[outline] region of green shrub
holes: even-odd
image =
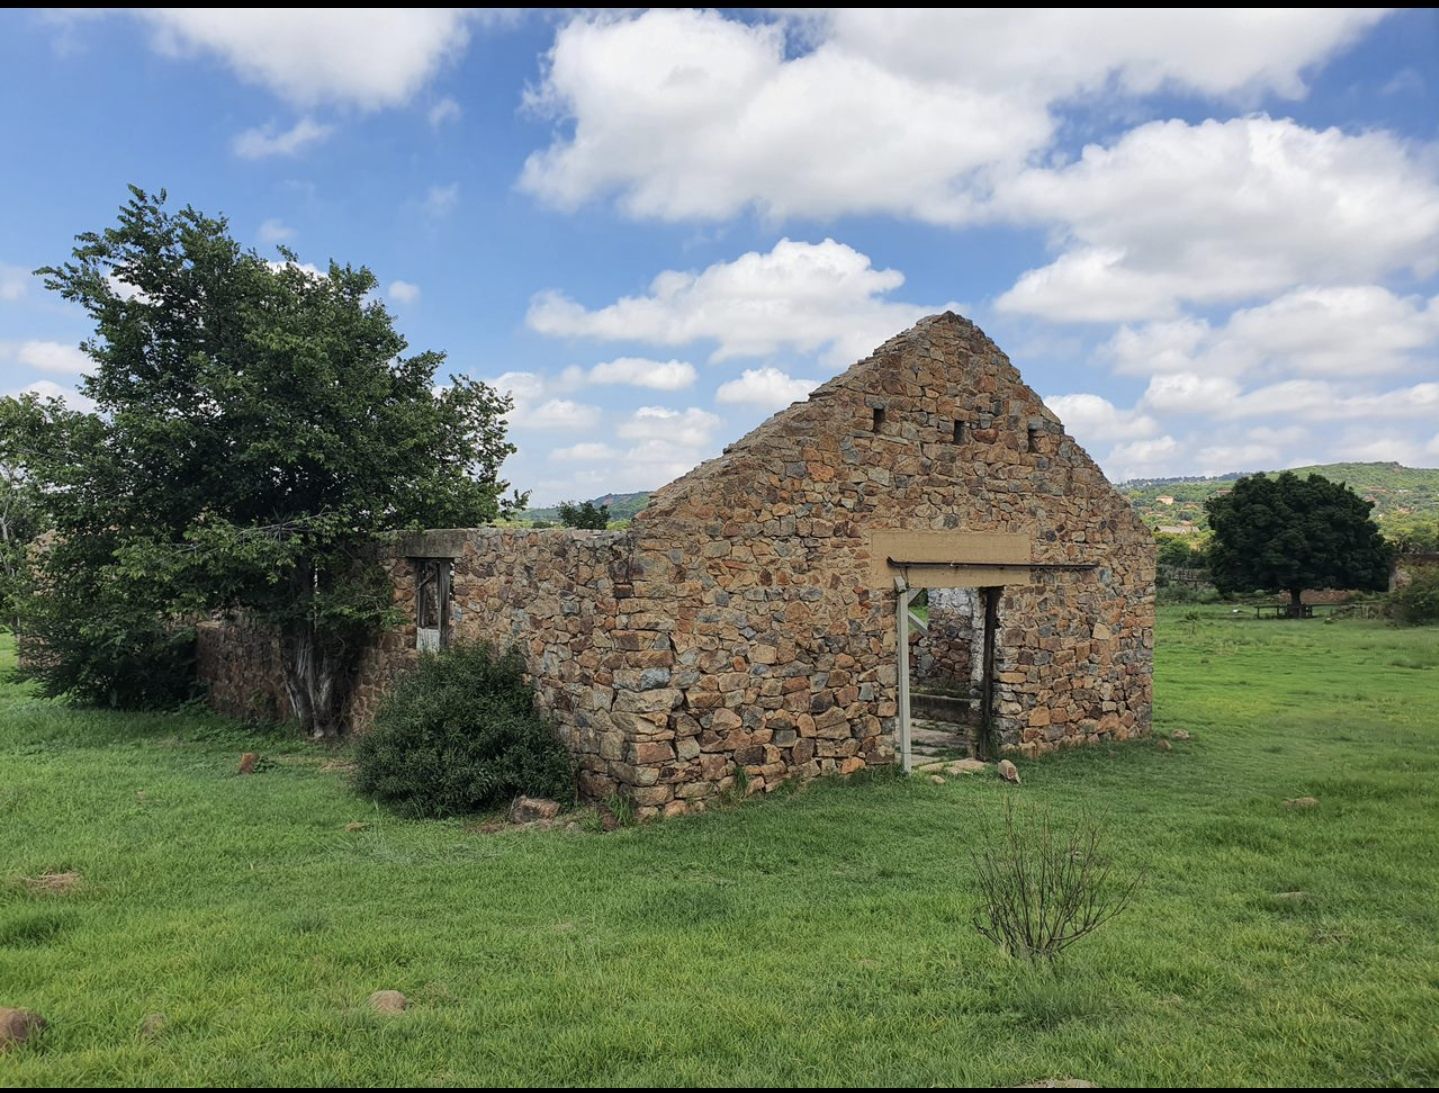
[[[1427,625],[1439,623],[1439,568],[1426,567],[1416,572],[1410,583],[1390,594],[1388,602],[1388,611],[1392,619],[1400,625]]]
[[[1017,819],[1011,798],[1005,804],[1003,829],[997,837],[985,836],[980,848],[971,852],[979,879],[980,902],[973,922],[980,934],[1013,955],[1033,962],[1058,960],[1064,950],[1127,909],[1143,880],[1142,872],[1124,880],[1117,876],[1102,849],[1103,835],[1099,824],[1089,819],[1061,825],[1045,812],[1036,823],[1021,824]]]
[[[534,712],[534,692],[524,678],[524,659],[514,650],[501,654],[488,644],[458,645],[422,658],[417,670],[402,680],[383,702],[372,730],[360,738],[357,748],[357,789],[408,816],[431,817],[469,813],[500,805],[521,794],[563,799],[573,797],[573,761],[552,724]]]
[[[36,682],[45,697],[68,699],[76,704],[129,710],[176,707],[197,696],[194,629],[164,621],[149,605],[139,604],[102,582],[84,586],[77,577],[76,586],[57,594],[30,597],[22,602],[21,662],[16,676]]]

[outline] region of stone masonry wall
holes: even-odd
[[[454,532],[452,634],[521,647],[544,709],[554,716],[580,764],[582,790],[592,798],[619,791],[633,798],[641,817],[700,809],[744,772],[750,793],[772,789],[788,777],[850,772],[894,760],[898,673],[893,579],[875,580],[868,539],[871,530],[1023,533],[1037,561],[1095,564],[1084,571],[1038,571],[1035,584],[1007,586],[1000,600],[997,658],[997,726],[1004,748],[1025,753],[1146,733],[1150,722],[1154,560],[1151,535],[998,349],[973,324],[948,313],[922,322],[657,494],[627,532],[497,529]],[[388,564],[410,625],[386,634],[367,655],[351,716],[357,729],[369,722],[380,693],[415,656],[413,566],[402,550]],[[217,705],[231,703],[233,668],[208,677]],[[232,665],[260,649],[251,643],[248,653],[210,654],[210,665]]]
[[[928,629],[921,631],[917,628],[911,632],[911,679],[917,683],[967,693],[971,689],[982,653],[983,609],[975,590],[966,588],[936,589],[928,591]]]
[[[282,720],[289,714],[289,701],[285,691],[277,636],[272,631],[249,625],[237,619],[200,622],[196,629],[197,675],[206,685],[210,705],[220,713],[246,721],[271,722]]]

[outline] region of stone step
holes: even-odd
[[[943,722],[950,724],[972,724],[977,722],[979,717],[977,703],[971,698],[960,697],[950,694],[916,692],[910,694],[910,710],[913,717]]]

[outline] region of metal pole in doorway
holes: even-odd
[[[998,749],[995,739],[994,709],[995,701],[995,655],[999,600],[1002,587],[985,587],[980,590],[984,609],[984,619],[981,702],[981,731],[979,743],[980,758],[988,761],[998,758]]]
[[[902,773],[909,774],[912,770],[912,750],[909,706],[910,702],[909,655],[909,606],[917,591],[902,587],[897,580],[897,601],[896,618],[897,640],[898,694],[897,700],[898,746]]]

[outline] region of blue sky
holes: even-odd
[[[1439,466],[1439,15],[1428,9],[1185,13],[835,12],[799,16],[707,11],[482,14],[463,11],[177,11],[0,12],[0,133],[0,394],[32,389],[76,396],[84,314],[46,293],[28,271],[66,257],[74,234],[108,225],[132,182],[229,219],[235,235],[269,254],[281,241],[311,264],[336,259],[372,267],[411,347],[447,350],[451,370],[492,380],[516,394],[508,478],[540,503],[661,485],[923,315],[953,305],[987,330],[1112,477],[1217,473],[1349,458]]]

